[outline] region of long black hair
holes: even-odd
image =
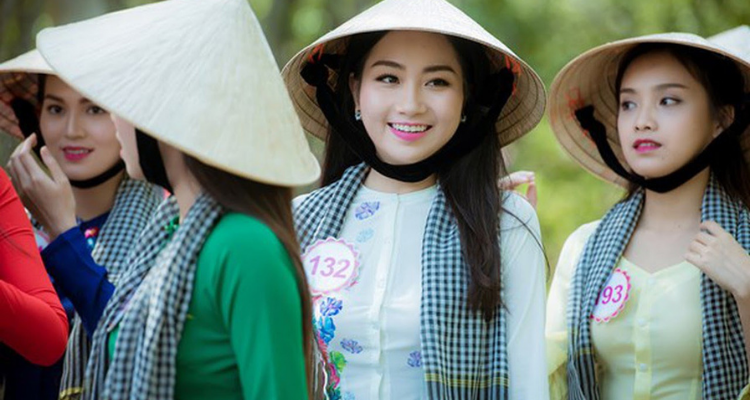
[[[725,129],[733,122],[726,112],[728,106],[733,106],[742,102],[744,97],[745,79],[736,63],[728,57],[709,51],[688,46],[666,43],[645,43],[636,46],[624,55],[620,63],[616,80],[616,91],[618,100],[623,77],[628,67],[641,56],[654,53],[665,53],[671,56],[684,66],[687,70],[703,87],[707,92],[711,115],[722,123]],[[720,184],[730,196],[743,202],[746,207],[750,208],[750,169],[744,155],[739,135],[730,141],[726,142],[721,151],[716,152],[709,164],[710,169]],[[628,197],[638,189],[638,185],[631,183],[628,188]]]
[[[498,136],[492,124],[486,126],[487,132],[479,132],[482,142],[467,154],[442,164],[437,171],[438,182],[456,219],[460,235],[463,256],[468,266],[469,283],[467,301],[470,308],[481,313],[486,320],[491,319],[503,304],[501,297],[502,279],[499,220],[502,210],[502,194],[497,185],[497,178],[506,174]],[[351,36],[339,66],[334,91],[343,118],[353,118],[355,106],[349,83],[350,76],[360,80],[367,56],[371,50],[388,32],[382,31]],[[446,36],[458,55],[464,77],[464,114],[480,114],[471,108],[476,107],[473,96],[479,88],[488,89],[492,67],[485,47],[475,42],[451,36]],[[339,180],[347,168],[362,161],[339,135],[334,133],[330,127],[327,137],[322,182],[324,186]]]

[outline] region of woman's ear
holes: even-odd
[[[735,115],[735,110],[733,106],[729,105],[725,105],[718,109],[717,115],[713,137],[715,138],[731,125],[734,121]]]
[[[359,94],[361,83],[361,81],[356,78],[352,72],[349,76],[349,88],[352,95],[355,107],[355,110],[359,110]]]

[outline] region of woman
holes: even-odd
[[[136,235],[145,225],[161,199],[161,190],[150,184],[131,180],[126,175],[119,155],[120,149],[109,113],[58,78],[35,49],[0,65],[0,97],[6,101],[0,104],[0,129],[19,137],[26,137],[11,156],[8,169],[31,216],[42,258],[69,316],[72,329],[65,360],[50,369],[42,369],[16,359],[9,385],[17,386],[22,398],[56,399],[79,398],[88,353],[89,339],[124,267],[127,251],[133,246]],[[34,153],[40,156],[52,175],[46,173],[35,160]]]
[[[63,309],[44,270],[42,263],[35,246],[32,230],[21,204],[6,174],[0,170],[0,316],[0,343],[7,346],[30,363],[48,366],[53,364],[62,356],[68,336],[68,322]],[[5,398],[16,398],[19,394],[14,392],[15,387],[6,379],[4,384],[0,383]],[[10,367],[4,358],[0,364],[0,375],[5,377]]]
[[[544,110],[544,89],[537,75],[506,47],[459,10],[442,0],[385,0],[347,22],[298,53],[282,71],[306,131],[327,141],[323,188],[295,201],[295,219],[314,302],[315,325],[326,366],[325,389],[329,398],[358,399],[393,398],[403,399],[546,398],[543,326],[544,315],[544,259],[536,216],[531,206],[516,195],[500,193],[496,181],[504,172],[500,149],[535,126]]]
[[[744,343],[750,343],[750,255],[750,192],[747,155],[742,144],[748,140],[750,64],[695,35],[672,33],[632,38],[597,47],[574,60],[557,75],[551,91],[551,122],[559,141],[574,158],[599,177],[628,187],[628,195],[597,222],[584,225],[570,236],[561,254],[549,296],[547,330],[552,356],[553,388],[562,398],[581,399],[722,399],[737,398],[748,382],[747,352]]]
[[[292,225],[290,187],[311,183],[319,174],[319,168],[307,145],[258,22],[245,0],[179,0],[152,4],[41,32],[36,43],[47,61],[66,82],[112,112],[129,175],[156,183],[168,182],[174,193],[159,209],[136,243],[128,268],[94,332],[84,399],[135,399],[303,399],[308,396],[306,373],[312,347],[308,292]]]

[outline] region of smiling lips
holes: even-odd
[[[661,144],[655,141],[646,139],[639,139],[634,142],[633,147],[637,153],[642,154],[650,152],[656,150],[661,147]]]
[[[73,162],[82,160],[93,152],[93,149],[89,148],[73,146],[67,146],[62,148],[64,156],[67,161],[73,161]]]
[[[388,125],[390,130],[394,135],[403,140],[411,142],[411,141],[415,141],[425,136],[427,132],[432,126],[423,124],[411,123],[389,123]]]

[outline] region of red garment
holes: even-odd
[[[54,364],[64,353],[68,335],[68,324],[67,317],[43,265],[35,240],[31,226],[23,207],[7,175],[0,168],[0,341],[33,363],[48,366]]]

